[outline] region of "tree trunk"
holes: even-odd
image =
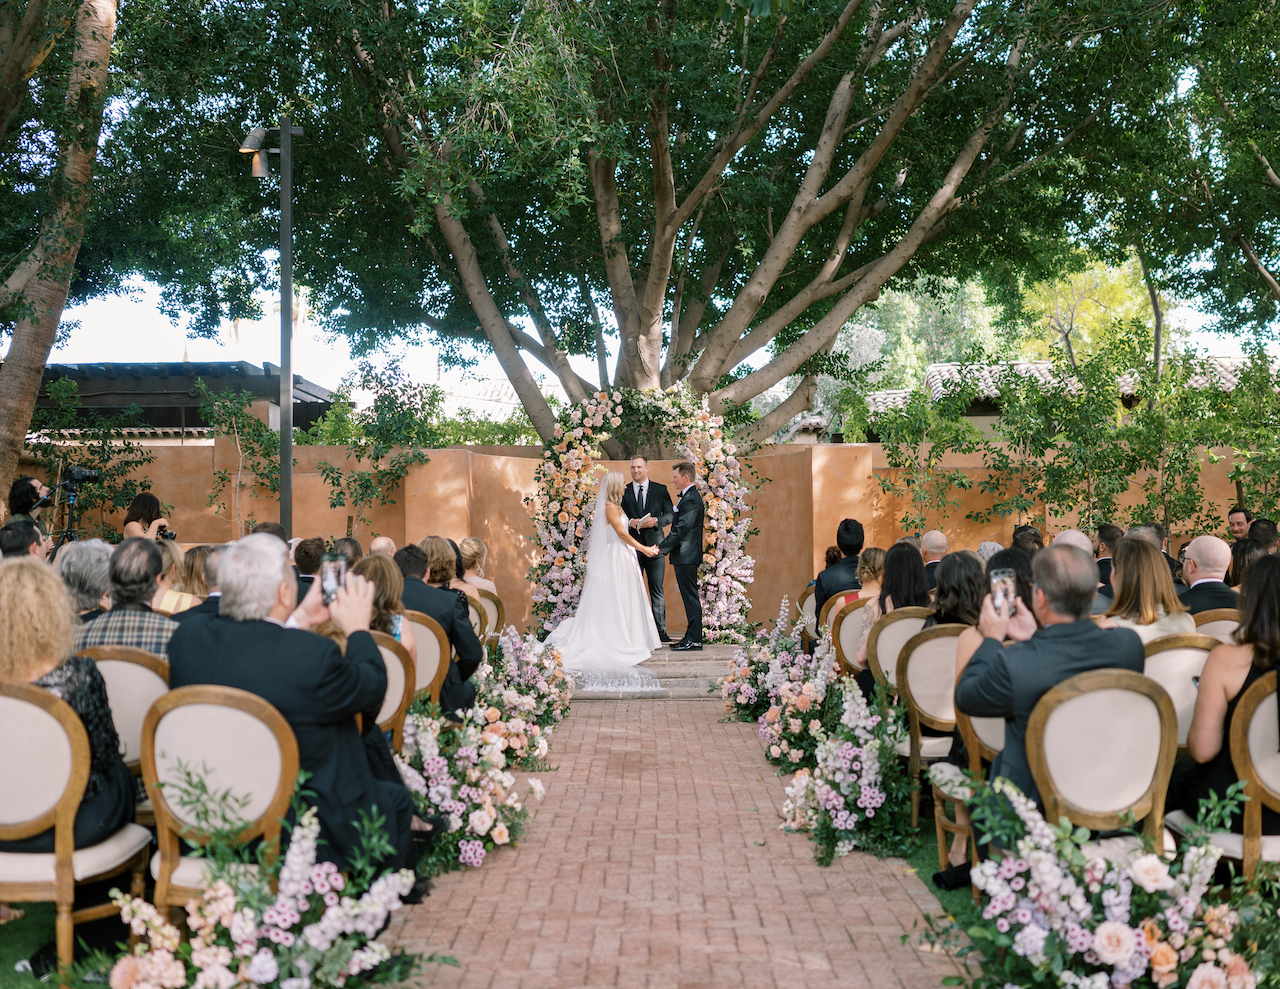
[[[0,372],[0,490],[7,491],[15,475],[45,369],[65,304],[88,210],[92,172],[101,122],[109,59],[117,12],[116,0],[85,0],[77,11],[73,43],[75,47],[64,103],[73,119],[69,131],[61,135],[59,159],[51,183],[53,207],[41,226],[40,240],[33,254],[39,254],[39,267],[26,284],[18,303],[25,313],[14,326],[11,344]]]

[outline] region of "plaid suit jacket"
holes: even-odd
[[[171,619],[153,612],[149,609],[127,609],[113,610],[79,627],[76,632],[74,646],[76,651],[95,646],[106,645],[123,645],[146,650],[167,659],[169,641],[179,624]]]

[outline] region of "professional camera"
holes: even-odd
[[[68,468],[66,479],[67,482],[77,484],[87,482],[98,482],[100,473],[96,470],[82,468],[74,465]]]
[[[177,531],[168,529],[166,526],[158,531],[159,538],[169,540],[177,540]]]

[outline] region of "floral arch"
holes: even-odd
[[[704,613],[704,634],[708,642],[743,642],[750,630],[747,620],[751,602],[745,590],[754,578],[754,561],[744,548],[752,527],[746,499],[751,487],[744,482],[735,444],[725,439],[722,418],[710,412],[705,397],[700,402],[680,386],[669,390],[618,390],[597,393],[585,402],[569,406],[561,413],[553,444],[548,445],[536,473],[537,492],[524,500],[533,517],[538,556],[530,571],[538,636],[543,637],[576,610],[586,569],[585,551],[596,491],[603,472],[601,443],[634,425],[655,439],[672,446],[696,468],[696,484],[706,503],[703,562],[698,573]]]

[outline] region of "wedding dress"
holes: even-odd
[[[648,659],[661,644],[635,548],[627,545],[606,519],[607,500],[602,481],[587,542],[587,564],[582,593],[574,616],[559,623],[546,642],[560,650],[562,666],[574,676],[578,691],[654,691],[662,689],[656,677],[636,665]]]

